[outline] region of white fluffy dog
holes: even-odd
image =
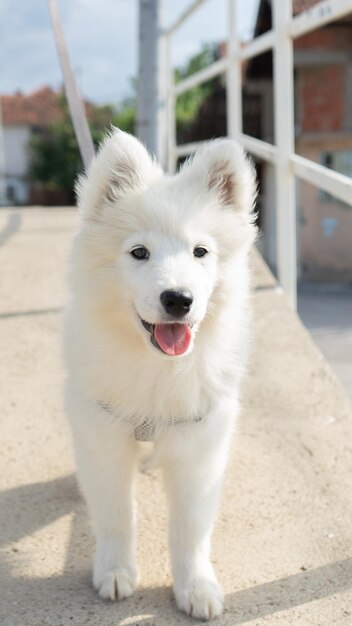
[[[153,462],[162,469],[170,510],[170,546],[174,591],[178,607],[194,617],[205,619],[221,614],[224,599],[210,560],[210,542],[231,435],[238,410],[238,387],[246,360],[249,318],[248,252],[254,239],[253,212],[255,189],[253,169],[239,145],[229,139],[209,142],[174,176],[166,176],[137,139],[120,131],[114,131],[104,142],[87,175],[79,181],[78,190],[81,219],[73,250],[71,276],[72,298],[66,316],[66,354],[69,371],[67,401],[72,427],[80,483],[89,507],[96,541],[93,583],[101,596],[116,601],[131,595],[137,583],[136,546],[136,515],[132,491],[141,450],[151,440]]]

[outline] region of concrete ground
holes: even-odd
[[[341,382],[350,398],[352,399],[352,285],[322,285],[310,283],[302,283],[298,295],[298,310],[300,317]]]
[[[114,605],[100,600],[90,585],[90,563],[93,543],[84,503],[77,490],[69,435],[62,407],[63,368],[60,345],[61,311],[65,301],[64,279],[67,255],[75,221],[73,209],[0,210],[0,342],[1,348],[0,371],[1,438],[0,475],[0,534],[1,556],[0,587],[0,626],[148,626],[183,625],[195,623],[177,611],[173,602],[166,544],[167,513],[158,474],[139,477],[139,556],[141,583],[133,598]],[[243,411],[226,476],[222,505],[214,534],[213,559],[226,594],[225,614],[214,622],[220,626],[245,625],[308,626],[352,626],[352,409],[344,391],[297,317],[291,312],[267,270],[257,259],[255,265],[254,326],[254,349],[250,370],[243,388]]]

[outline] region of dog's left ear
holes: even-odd
[[[241,213],[252,213],[257,192],[254,167],[243,149],[237,142],[227,139],[218,139],[208,143],[196,153],[192,161],[186,166],[187,174],[198,178],[206,189],[215,195],[220,205],[234,210]]]

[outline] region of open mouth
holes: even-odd
[[[164,353],[171,356],[178,356],[183,354],[188,350],[192,337],[191,327],[186,323],[177,322],[177,323],[152,324],[140,318],[143,326],[151,335],[150,340],[153,345]]]

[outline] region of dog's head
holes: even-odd
[[[116,321],[122,333],[137,332],[139,342],[166,355],[179,356],[191,352],[196,331],[206,316],[214,313],[213,294],[237,255],[246,253],[254,237],[253,214],[255,187],[253,168],[238,144],[229,140],[216,140],[207,144],[173,177],[166,176],[137,139],[120,131],[114,131],[104,142],[86,177],[78,182],[78,196],[83,219],[77,247],[79,274],[74,287],[89,295],[92,306],[103,311],[108,318]],[[226,292],[221,295],[226,301]]]

